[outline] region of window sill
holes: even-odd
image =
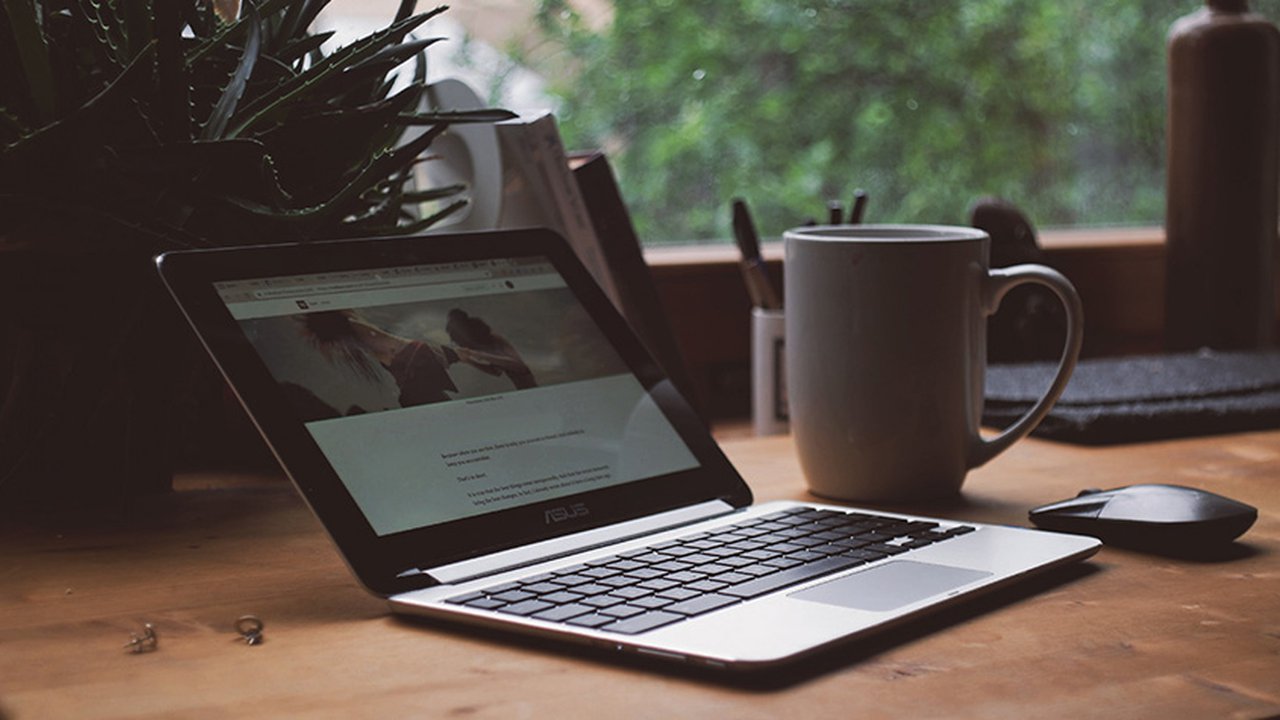
[[[1119,250],[1154,249],[1162,256],[1164,240],[1163,229],[1158,227],[1135,227],[1129,228],[1075,229],[1050,230],[1040,233],[1039,243],[1050,256],[1060,252],[1076,252],[1103,249]],[[644,249],[644,257],[651,268],[664,268],[689,269],[701,266],[737,263],[740,256],[736,247],[729,242],[700,245],[661,246]],[[762,253],[767,261],[781,261],[783,256],[782,240],[762,242]]]

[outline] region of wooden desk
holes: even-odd
[[[1101,449],[1026,441],[970,477],[962,502],[916,510],[967,520],[1023,524],[1028,507],[1074,494],[1080,487],[1175,481],[1217,491],[1260,507],[1261,518],[1240,544],[1218,561],[1173,560],[1106,548],[1088,565],[907,631],[846,648],[762,688],[731,685],[542,644],[398,620],[355,584],[312,516],[287,485],[236,478],[183,478],[185,490],[113,511],[6,522],[0,534],[0,716],[12,718],[153,717],[638,717],[643,718],[914,717],[1260,717],[1280,714],[1280,431]],[[729,440],[724,447],[762,499],[806,496],[789,438]],[[248,612],[266,622],[266,643],[252,648],[236,640],[233,623]],[[160,630],[158,651],[132,656],[121,646],[146,621]]]

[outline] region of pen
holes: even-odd
[[[861,189],[856,189],[854,195],[854,199],[849,218],[849,224],[861,224],[868,196],[866,191]]]
[[[827,203],[828,213],[828,224],[835,225],[842,224],[843,211],[841,203],[837,200],[832,200]]]
[[[733,202],[733,226],[735,238],[742,255],[742,271],[749,295],[754,306],[766,309],[780,309],[781,302],[767,275],[765,264],[761,256],[758,237],[748,209],[744,201],[736,198]]]

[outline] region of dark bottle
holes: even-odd
[[[1246,0],[1207,0],[1206,7],[1175,22],[1168,37],[1167,218],[1166,341],[1170,349],[1247,349],[1274,345],[1276,312],[1276,257],[1280,156],[1280,30],[1260,16],[1249,12]]]

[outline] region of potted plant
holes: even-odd
[[[418,190],[411,181],[413,167],[450,123],[492,121],[509,115],[501,111],[422,112],[426,48],[439,39],[414,37],[443,7],[421,14],[406,0],[387,28],[335,50],[326,49],[331,33],[313,33],[310,26],[329,0],[126,0],[0,0],[0,139],[0,499],[97,501],[167,487],[181,428],[175,409],[217,394],[210,370],[155,278],[152,257],[167,249],[414,232],[462,206],[461,186]]]

